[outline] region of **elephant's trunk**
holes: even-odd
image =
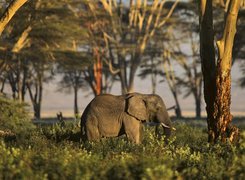
[[[160,139],[162,136],[163,135],[165,135],[165,142],[168,143],[168,140],[171,135],[171,132],[176,130],[175,128],[171,126],[171,127],[167,125],[164,123],[157,123],[153,122],[149,122],[144,124],[151,126],[155,126],[155,135],[158,136],[156,137]],[[163,129],[163,133],[161,133],[161,126]]]

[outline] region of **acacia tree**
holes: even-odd
[[[103,57],[105,54],[105,45],[103,37],[103,35],[99,32],[100,30],[101,22],[103,25],[103,22],[96,20],[95,22],[90,19],[84,24],[87,28],[87,33],[88,37],[87,41],[90,47],[88,51],[92,54],[93,64],[87,67],[85,72],[84,70],[84,73],[85,79],[88,83],[91,88],[94,95],[98,95],[102,93],[108,93],[110,90],[113,83],[113,76],[110,76],[110,74],[108,68],[104,65],[103,61]],[[111,83],[108,82],[110,81]]]
[[[232,50],[234,38],[236,31],[236,27],[237,17],[241,1],[239,0],[233,0],[227,1],[227,10],[224,29],[222,38],[217,41],[217,45],[218,53],[217,64],[215,57],[214,37],[213,22],[213,9],[212,0],[200,0],[200,13],[199,17],[200,29],[200,55],[201,59],[203,76],[204,80],[204,97],[206,104],[207,117],[208,129],[208,141],[212,143],[217,142],[220,137],[223,142],[228,139],[232,142],[236,141],[238,137],[239,131],[236,127],[231,125],[232,117],[230,112],[231,94],[231,74]]]
[[[35,118],[40,118],[41,107],[42,99],[43,83],[50,79],[49,73],[51,70],[55,57],[54,52],[58,51],[64,51],[66,50],[65,46],[70,46],[73,39],[79,40],[78,35],[81,35],[80,31],[81,27],[78,18],[75,18],[67,3],[73,3],[73,1],[52,1],[52,2],[36,0],[34,1],[29,1],[25,7],[23,7],[10,24],[4,33],[5,33],[3,40],[5,50],[1,50],[9,56],[1,56],[7,59],[3,61],[3,66],[8,78],[13,90],[13,94],[20,100],[24,100],[25,91],[29,92],[30,98],[33,106]],[[28,18],[23,19],[23,15]],[[47,72],[49,76],[45,76]],[[73,35],[77,33],[77,36]]]
[[[125,93],[134,91],[134,80],[136,72],[142,61],[143,54],[148,42],[155,34],[156,30],[162,28],[173,12],[178,2],[178,0],[173,3],[169,11],[164,8],[165,1],[161,1],[155,0],[153,1],[131,0],[127,6],[124,1],[114,1],[100,0],[98,1],[89,1],[88,6],[95,20],[101,19],[100,22],[103,22],[99,29],[103,36],[107,51],[104,58],[109,66],[112,73],[117,75],[120,78],[122,93]]]
[[[190,46],[190,52],[188,53],[184,52],[184,51],[178,41],[174,38],[175,39],[173,45],[168,45],[172,52],[171,51],[170,55],[172,59],[176,61],[183,71],[183,74],[176,76],[177,86],[185,88],[186,92],[184,96],[184,97],[188,97],[189,95],[193,95],[195,103],[196,118],[200,118],[201,116],[201,108],[202,86],[202,75],[200,65],[200,60],[198,57],[197,48],[196,46],[197,44],[193,34],[192,33],[194,32],[189,32],[187,36],[190,40],[188,43]]]
[[[176,117],[182,117],[182,113],[179,101],[178,95],[179,89],[177,84],[177,80],[173,66],[170,59],[170,51],[165,49],[162,54],[162,59],[163,67],[165,74],[166,79],[169,87],[174,99],[175,103],[175,111]]]
[[[35,118],[40,119],[41,117],[41,109],[43,97],[43,86],[44,82],[46,82],[52,77],[48,75],[47,76],[47,71],[50,67],[48,64],[48,63],[43,62],[43,59],[34,58],[33,57],[31,62],[30,60],[31,66],[28,67],[28,77],[26,83],[27,90],[28,90],[31,101],[33,107],[34,115]],[[37,49],[36,52],[38,51]]]
[[[101,26],[103,26],[103,21],[102,21],[91,13],[86,7],[91,3],[83,0],[79,1],[74,1],[68,4],[69,9],[72,11],[74,17],[75,17],[80,21],[81,25],[80,29],[83,29],[84,31],[80,33],[76,39],[79,39],[80,45],[78,45],[79,49],[87,53],[87,57],[90,57],[91,64],[90,64],[83,68],[83,78],[87,83],[91,89],[94,95],[98,95],[102,93],[106,93],[110,90],[113,80],[107,68],[103,64],[103,56],[105,52],[105,47],[103,36],[100,31]]]
[[[144,78],[146,75],[150,75],[152,80],[153,94],[157,83],[157,76],[163,77],[165,81],[166,80],[175,102],[175,113],[178,118],[182,117],[182,113],[179,101],[179,87],[178,87],[176,75],[172,63],[170,55],[171,54],[169,50],[170,47],[168,42],[170,41],[170,36],[171,32],[169,32],[171,28],[166,29],[168,30],[162,29],[158,31],[156,36],[152,39],[146,49],[147,49],[144,54],[144,64],[142,65],[143,69],[140,75],[139,76]],[[158,82],[162,82],[164,80],[162,80]]]
[[[62,78],[59,83],[59,91],[64,91],[64,90],[68,92],[73,91],[74,97],[74,117],[76,117],[79,115],[78,98],[78,92],[83,86],[84,88],[85,80],[84,76],[85,67],[89,65],[89,61],[87,57],[84,57],[84,54],[80,52],[76,52],[72,51],[68,52],[69,51],[60,53],[57,63],[58,64],[57,69],[56,67],[58,73],[62,75]]]

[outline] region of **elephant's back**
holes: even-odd
[[[125,101],[123,96],[116,96],[109,94],[104,94],[96,97],[91,101],[90,106],[91,108],[89,109],[93,109],[97,112],[100,113],[100,112],[104,114],[107,113],[111,113],[111,114],[123,112],[125,108]]]

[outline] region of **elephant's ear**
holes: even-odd
[[[139,120],[143,121],[148,119],[148,116],[147,111],[146,104],[143,99],[139,96],[129,96],[131,97],[127,98],[126,103],[126,110],[128,114],[134,117]]]

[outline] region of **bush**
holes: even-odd
[[[17,102],[0,96],[0,130],[8,132],[10,132],[15,135],[19,140],[27,138],[30,134],[32,130],[36,127],[32,124],[31,119],[27,110],[27,106],[26,104],[22,104]]]
[[[244,179],[245,158],[244,154],[245,142],[244,140],[245,134],[242,130],[242,138],[238,145],[222,144],[211,145],[207,143],[207,135],[205,129],[198,127],[191,127],[184,124],[174,124],[177,130],[167,146],[163,139],[157,140],[154,136],[153,128],[146,128],[145,130],[143,143],[140,145],[136,145],[127,141],[125,137],[104,139],[100,142],[82,143],[78,140],[80,135],[78,127],[72,124],[65,124],[64,128],[58,125],[42,127],[38,127],[36,131],[30,131],[30,138],[23,143],[18,142],[14,144],[2,141],[0,143],[0,179],[103,179],[195,179]]]

